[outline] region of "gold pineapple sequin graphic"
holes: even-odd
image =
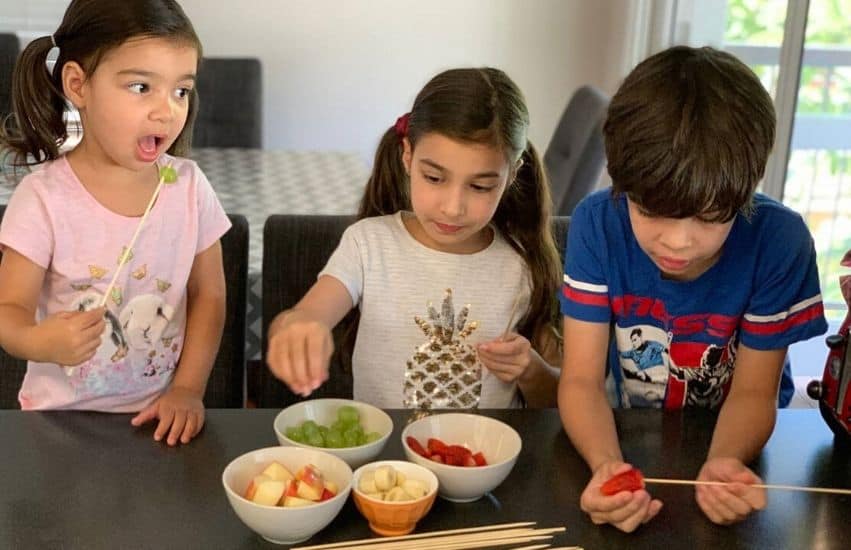
[[[428,339],[425,343],[419,346],[407,363],[403,393],[404,397],[403,403],[406,408],[426,409],[439,408],[477,408],[480,401],[481,389],[482,367],[475,348],[465,341],[478,325],[477,321],[466,322],[470,308],[469,304],[462,307],[456,319],[451,290],[447,288],[440,312],[428,303],[428,322],[417,316],[413,319]]]
[[[168,282],[157,278],[156,280],[156,284],[159,291],[164,293],[165,292],[171,287],[171,283]]]

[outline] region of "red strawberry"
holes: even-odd
[[[426,458],[429,458],[430,453],[426,451],[418,441],[417,439],[411,436],[406,436],[406,442],[411,449],[416,453]]]
[[[447,452],[448,447],[445,443],[440,440],[436,438],[429,438],[427,442],[427,446],[428,450],[431,454],[438,454],[442,456]]]
[[[643,476],[640,470],[634,468],[614,476],[605,482],[601,487],[601,493],[607,496],[611,496],[623,491],[638,491],[644,487]]]
[[[475,462],[476,466],[485,466],[488,464],[482,452],[478,452],[474,454],[473,453],[472,457]]]

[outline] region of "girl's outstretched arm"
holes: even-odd
[[[158,441],[168,435],[167,443],[174,446],[177,442],[187,443],[200,431],[204,423],[204,413],[203,398],[209,376],[217,354],[224,325],[226,302],[226,290],[220,241],[216,242],[195,257],[187,285],[187,319],[183,350],[173,379],[168,389],[162,396],[132,419],[133,425],[140,425],[155,418],[160,420],[153,437]]]
[[[13,356],[28,360],[70,366],[77,365],[90,359],[95,353],[100,343],[105,324],[103,317],[105,308],[99,308],[86,312],[60,312],[48,317],[36,324],[35,317],[37,305],[45,274],[44,269],[13,249],[8,248],[4,251],[0,265],[0,346]]]
[[[297,393],[306,397],[328,378],[328,366],[334,347],[331,331],[354,306],[351,296],[343,283],[333,276],[323,275],[293,308],[282,312],[271,322],[269,330],[269,347],[267,355],[270,371]]]

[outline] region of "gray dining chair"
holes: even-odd
[[[199,108],[194,126],[192,146],[197,148],[212,147],[262,148],[262,67],[258,58],[219,58],[211,57],[202,59],[198,72],[196,86],[199,102]]]
[[[19,38],[14,33],[0,33],[0,120],[11,112],[11,91],[13,70],[18,56],[20,47],[19,42]]]
[[[262,282],[263,294],[262,363],[249,370],[249,397],[259,407],[283,407],[305,399],[292,392],[267,369],[268,334],[269,324],[279,312],[294,307],[316,281],[318,275],[337,246],[344,231],[355,220],[354,216],[342,215],[273,215],[267,218],[264,228]],[[339,352],[340,346],[335,344],[335,353],[329,369],[329,380],[312,394],[310,398],[327,397],[352,398],[352,377],[350,368],[345,364]],[[355,317],[355,309],[333,331],[334,341],[340,343]]]
[[[240,408],[244,406],[245,398],[246,335],[247,327],[246,319],[248,284],[249,225],[245,216],[237,214],[228,214],[232,227],[221,238],[222,253],[227,293],[225,324],[221,341],[213,368],[211,372],[204,398],[205,408]]]
[[[228,215],[233,226],[221,239],[227,294],[227,307],[224,330],[215,363],[208,382],[204,403],[207,408],[238,408],[244,405],[244,389],[246,324],[249,230],[247,219],[240,215]],[[26,371],[26,361],[14,358],[0,348],[0,409],[11,409],[20,408],[17,396]],[[0,221],[5,210],[5,205],[0,205]]]
[[[555,215],[571,215],[578,202],[597,187],[605,165],[605,153],[602,132],[602,127],[610,99],[601,91],[591,86],[582,86],[572,96],[560,120],[544,155],[544,162],[550,181]]]
[[[249,368],[249,399],[259,407],[283,407],[305,399],[292,392],[270,372],[266,364],[268,348],[268,330],[270,322],[279,313],[294,306],[316,281],[318,275],[337,246],[344,231],[354,220],[354,216],[330,215],[274,215],[267,218],[264,229],[262,282],[263,296],[262,363]],[[313,393],[310,398],[328,397],[351,398],[353,393],[352,373],[348,359],[342,356],[340,343],[358,315],[354,309],[334,330],[335,352],[329,368],[329,380]],[[568,217],[553,217],[553,232],[559,250],[562,255],[569,222]]]
[[[13,357],[0,348],[0,409],[19,409],[18,395],[26,370],[26,362]],[[2,221],[6,206],[0,204],[0,221]],[[0,262],[2,262],[2,252],[0,252]]]

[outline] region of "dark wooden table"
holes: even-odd
[[[151,548],[210,549],[275,548],[244,526],[229,507],[221,483],[221,473],[228,462],[246,451],[276,444],[271,425],[277,410],[208,410],[206,429],[187,447],[172,448],[152,442],[152,426],[134,431],[127,415],[65,412],[33,413],[0,410],[0,548]],[[662,486],[653,492],[666,503],[659,516],[633,534],[624,534],[608,526],[595,526],[578,508],[579,495],[590,474],[562,431],[556,410],[485,411],[513,425],[523,437],[524,447],[512,473],[492,495],[470,504],[454,504],[438,498],[431,513],[418,524],[418,532],[526,520],[538,521],[538,527],[566,526],[567,531],[554,540],[561,545],[582,545],[586,550],[612,548],[719,549],[748,548],[848,548],[851,538],[851,497],[772,491],[766,510],[733,527],[716,527],[701,514],[690,487]],[[622,410],[615,413],[626,456],[649,476],[694,478],[705,456],[714,423],[713,415],[701,412],[667,413],[656,410]],[[851,487],[851,452],[834,446],[832,435],[815,410],[780,411],[776,431],[755,467],[768,483]],[[315,544],[371,536],[366,522],[349,501],[331,525],[304,544]],[[390,410],[396,428],[381,458],[403,458],[399,435],[408,413]]]

